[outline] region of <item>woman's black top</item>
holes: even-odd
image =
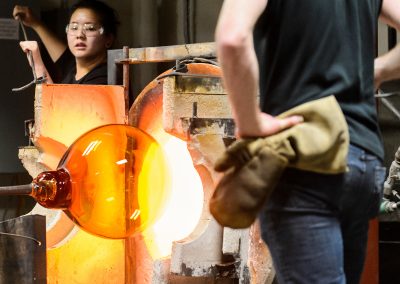
[[[92,70],[87,74],[78,80],[75,79],[76,70],[76,66],[75,59],[71,52],[67,49],[62,55],[55,63],[55,65],[59,75],[60,76],[56,76],[62,79],[55,80],[55,83],[72,84],[107,85],[107,63],[102,63],[98,65]]]

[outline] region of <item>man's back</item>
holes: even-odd
[[[334,94],[338,100],[346,116],[350,131],[351,142],[383,159],[383,154],[376,117],[375,102],[373,95],[373,59],[375,55],[375,40],[377,21],[381,6],[381,0],[335,1],[295,0],[270,0],[266,9],[260,18],[254,31],[255,45],[260,67],[260,76],[261,108],[265,112],[275,115],[304,102]]]

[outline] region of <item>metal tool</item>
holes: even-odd
[[[389,97],[396,96],[400,95],[400,93],[396,92],[384,93],[380,90],[379,89],[377,94],[375,94],[375,98],[376,98],[380,99],[382,103],[387,109],[391,111],[393,115],[400,119],[400,113],[394,105],[394,104],[390,102],[387,98]]]
[[[35,70],[35,67],[33,58],[32,51],[29,50],[28,53],[28,58],[31,66],[34,79],[34,80],[27,84],[21,87],[17,88],[13,88],[12,91],[21,91],[26,89],[32,85],[38,83],[46,82],[44,81],[46,80],[45,76],[44,76],[37,78]],[[24,38],[25,41],[29,41],[28,40],[25,28],[20,17],[21,16],[18,16],[18,20],[20,25],[23,32]]]

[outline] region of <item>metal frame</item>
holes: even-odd
[[[154,47],[136,48],[130,48],[124,45],[123,49],[109,50],[107,63],[108,73],[108,85],[124,85],[125,109],[125,114],[127,118],[129,114],[129,79],[130,75],[129,64],[156,63],[174,61],[186,58],[198,57],[207,58],[216,58],[215,43],[211,42],[207,43],[201,43],[178,45]]]

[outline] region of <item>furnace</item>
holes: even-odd
[[[213,169],[214,161],[234,139],[234,127],[218,65],[215,61],[215,49],[213,43],[116,50],[109,52],[109,86],[38,85],[36,89],[35,122],[31,134],[35,147],[21,148],[20,159],[33,177],[45,169],[54,169],[65,150],[79,135],[97,126],[112,123],[127,123],[145,131],[156,139],[164,148],[171,169],[172,193],[164,212],[154,225],[142,233],[134,235],[124,240],[109,240],[90,235],[79,229],[60,212],[35,207],[35,211],[47,215],[48,223],[47,275],[48,283],[189,283],[272,283],[274,273],[267,248],[261,240],[257,224],[246,230],[234,230],[221,227],[211,216],[208,209],[208,201],[219,176]],[[129,65],[135,63],[176,61],[175,67],[161,74],[145,87],[128,111]],[[122,64],[124,69],[122,86],[118,85],[117,72]]]

